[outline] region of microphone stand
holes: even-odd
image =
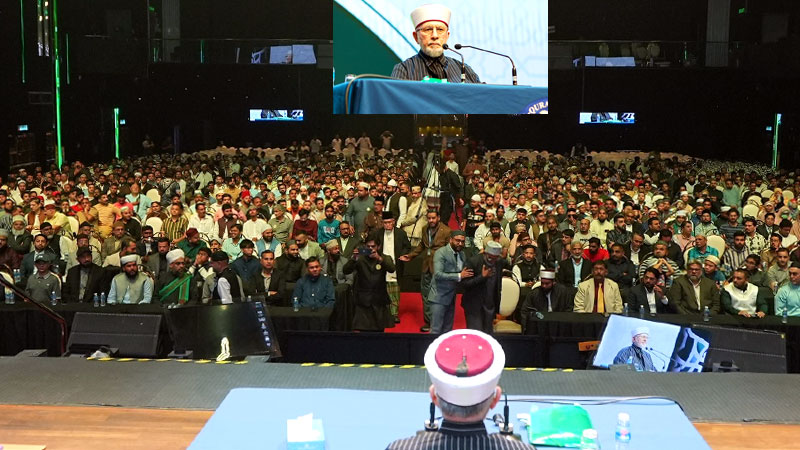
[[[669,361],[672,359],[667,357],[664,353],[657,350],[651,347],[646,347],[645,350],[652,355],[653,355],[659,358],[664,364],[664,371],[666,371],[668,367]]]
[[[66,346],[67,324],[64,318],[49,307],[31,298],[27,294],[12,283],[7,280],[2,276],[0,276],[0,284],[6,288],[9,289],[26,302],[31,304],[58,323],[60,327],[60,356],[63,356],[66,352]]]
[[[455,47],[457,49],[466,48],[470,48],[507,58],[511,61],[512,67],[512,81],[513,85],[517,85],[517,72],[515,64],[513,60],[510,56],[492,51],[472,46],[466,45],[456,44]]]
[[[466,83],[466,76],[464,58],[463,54],[452,49],[448,44],[444,44],[442,49],[449,50],[454,53],[455,53],[461,57],[461,83]]]

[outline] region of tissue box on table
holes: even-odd
[[[325,444],[324,431],[321,419],[314,419],[311,414],[288,420],[287,421],[287,450],[325,450]]]

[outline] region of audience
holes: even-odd
[[[292,290],[304,307],[323,308],[352,291],[376,293],[371,308],[388,299],[388,321],[373,307],[360,329],[378,331],[396,321],[403,277],[420,275],[426,332],[434,322],[436,333],[452,327],[452,294],[469,285],[463,280],[481,275],[464,267],[469,258],[499,244],[500,256],[522,288],[516,318],[526,317],[527,311],[621,312],[623,301],[652,313],[698,314],[708,305],[710,311],[760,317],[767,313],[774,295],[775,313],[799,314],[794,275],[799,258],[800,218],[795,202],[781,193],[800,193],[800,175],[748,164],[659,157],[622,161],[613,166],[588,158],[566,158],[556,155],[510,158],[494,152],[463,158],[445,158],[447,171],[434,179],[447,180],[449,205],[439,205],[437,189],[427,182],[434,158],[409,150],[382,150],[353,155],[331,154],[318,144],[318,153],[305,153],[304,147],[278,155],[260,151],[201,152],[169,158],[127,159],[86,167],[75,161],[62,169],[20,169],[0,190],[8,193],[0,217],[0,267],[20,270],[21,282],[37,300],[47,301],[56,283],[66,302],[90,302],[95,292],[109,292],[109,303],[150,303],[153,296],[164,303],[238,303],[244,295],[261,295],[273,304],[288,304]],[[365,241],[396,266],[395,272],[378,263],[384,278],[367,276],[365,257],[357,261]],[[168,257],[177,248],[182,257]],[[480,328],[490,331],[482,319]]]

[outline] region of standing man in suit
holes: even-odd
[[[651,314],[671,312],[664,282],[658,282],[661,274],[655,267],[650,267],[645,270],[640,283],[630,289],[626,300],[631,311],[639,311],[640,307],[644,307],[645,311]]]
[[[353,234],[353,229],[349,222],[343,220],[339,225],[339,230],[340,236],[336,240],[340,244],[341,253],[346,259],[351,259],[354,251],[361,245],[361,239]]]
[[[574,300],[574,312],[587,313],[622,313],[622,301],[617,283],[610,279],[606,279],[607,269],[607,263],[603,260],[596,261],[592,268],[592,279],[581,282],[578,286],[578,291]]]
[[[493,331],[493,323],[500,300],[500,292],[503,269],[510,269],[510,264],[506,258],[501,258],[503,249],[502,245],[494,241],[488,241],[483,253],[477,254],[467,260],[465,267],[473,272],[474,276],[465,279],[462,283],[464,290],[462,298],[462,307],[464,308],[467,328],[479,330],[490,335]]]
[[[89,247],[82,247],[77,250],[77,255],[78,265],[75,266],[68,270],[62,292],[62,298],[65,303],[88,303],[92,302],[94,293],[107,292],[110,287],[106,281],[105,273],[103,269],[92,261],[93,256],[92,251]]]
[[[430,332],[436,334],[440,334],[452,330],[454,318],[456,289],[461,282],[473,276],[473,271],[465,266],[465,256],[462,251],[466,242],[466,233],[460,230],[450,232],[450,243],[436,251],[433,258],[433,280],[430,293],[431,301],[431,321]]]
[[[706,306],[708,307],[711,313],[715,314],[720,312],[720,294],[715,282],[708,278],[703,276],[703,266],[700,260],[692,259],[687,264],[687,274],[676,278],[668,293],[669,302],[672,308],[679,314],[701,314]]]
[[[437,210],[429,210],[426,215],[427,224],[422,228],[422,237],[420,243],[409,253],[398,258],[399,261],[408,262],[422,253],[423,258],[421,270],[421,292],[423,303],[425,325],[419,330],[422,332],[427,332],[431,330],[431,309],[432,295],[431,295],[433,275],[433,264],[434,254],[441,248],[447,245],[450,239],[451,229],[444,224],[440,223],[440,217]]]
[[[400,294],[400,289],[398,281],[398,277],[402,275],[402,262],[398,260],[398,256],[406,255],[410,250],[410,242],[407,235],[404,230],[395,227],[396,219],[391,211],[382,211],[382,229],[375,230],[372,234],[372,237],[384,255],[391,257],[392,261],[397,261],[396,270],[391,272],[386,272],[386,281],[387,291],[390,299],[390,303],[389,307],[394,323],[400,323],[398,313]]]
[[[580,282],[590,275],[592,271],[590,262],[583,257],[584,251],[584,246],[580,241],[576,240],[571,242],[570,247],[570,258],[560,262],[558,266],[556,281],[562,285],[577,288]]]

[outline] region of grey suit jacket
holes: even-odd
[[[461,252],[460,256],[462,264],[460,269],[455,253],[450,244],[449,244],[435,251],[433,259],[433,279],[429,296],[434,304],[449,305],[455,300],[456,290],[460,281],[460,273],[466,262],[466,256]]]

